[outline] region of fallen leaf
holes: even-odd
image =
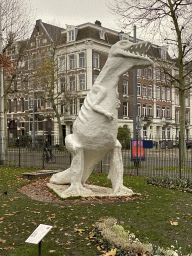
[[[72,236],[70,234],[66,233],[63,234],[66,236]]]
[[[117,248],[113,249],[105,254],[102,255],[104,256],[115,256],[116,254],[117,249],[115,249]]]
[[[6,240],[4,240],[0,238],[0,243],[6,243]]]
[[[177,221],[174,222],[170,221],[171,225],[176,226],[178,226],[179,225]]]

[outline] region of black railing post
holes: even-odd
[[[21,155],[20,152],[21,154],[20,149],[20,137],[18,137],[18,141],[19,151],[19,168],[21,165]]]
[[[179,177],[181,180],[181,173],[182,165],[181,160],[182,162],[181,157],[181,140],[180,131],[179,133]]]
[[[43,135],[43,153],[42,166],[43,170],[44,168],[44,162],[45,158],[44,151],[45,144],[44,133]]]

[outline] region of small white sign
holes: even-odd
[[[40,224],[28,238],[25,242],[34,244],[38,244],[45,236],[52,228],[52,226],[43,224]]]

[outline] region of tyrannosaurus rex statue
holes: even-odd
[[[62,184],[72,184],[67,190],[62,193],[62,197],[91,195],[92,192],[83,186],[90,175],[95,165],[99,163],[110,151],[111,154],[110,168],[108,178],[112,180],[113,195],[119,195],[123,193],[131,196],[134,192],[123,185],[123,167],[121,151],[121,145],[117,139],[118,119],[118,112],[119,104],[117,88],[119,79],[120,76],[130,69],[135,68],[143,68],[152,64],[152,61],[147,57],[142,54],[147,51],[150,46],[149,42],[132,43],[126,40],[118,42],[111,47],[106,63],[84,101],[84,103],[73,126],[73,134],[68,135],[65,140],[67,149],[73,154],[72,164],[70,168],[62,172],[53,175],[50,180],[51,183]]]

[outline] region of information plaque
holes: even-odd
[[[40,242],[45,236],[52,228],[52,226],[43,224],[40,224],[28,238],[25,242],[35,244],[39,244]]]

